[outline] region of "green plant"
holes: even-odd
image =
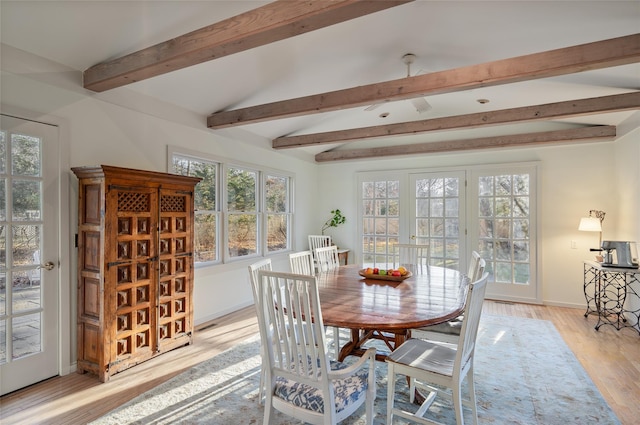
[[[341,224],[345,224],[346,218],[341,212],[339,209],[335,209],[330,211],[332,215],[332,217],[327,220],[324,224],[322,228],[322,235],[324,235],[325,230],[329,228],[330,227],[337,227]]]

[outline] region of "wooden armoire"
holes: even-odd
[[[98,375],[100,381],[105,382],[114,374],[172,349],[193,343],[193,292],[194,188],[201,179],[183,176],[102,165],[103,166],[71,168],[79,180],[78,229],[77,239],[78,255],[78,301],[77,368],[79,373],[90,372]]]

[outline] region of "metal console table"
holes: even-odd
[[[584,315],[586,317],[590,314],[597,314],[598,321],[594,329],[598,330],[602,325],[607,324],[614,326],[618,330],[627,327],[634,328],[640,335],[640,269],[604,267],[599,262],[584,260],[584,293],[587,304],[587,309]]]

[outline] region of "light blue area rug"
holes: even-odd
[[[561,425],[578,424],[621,424],[551,322],[538,320],[484,315],[481,321],[475,364],[475,379],[477,391],[479,424]],[[221,354],[194,367],[93,422],[94,425],[117,424],[262,424],[263,408],[256,403],[260,369],[259,342],[257,336]],[[377,362],[377,391],[375,424],[384,424],[386,420],[386,363]],[[456,423],[449,403],[445,400],[434,403],[429,417],[447,424]],[[397,399],[408,400],[408,388],[404,379],[398,379]],[[364,407],[342,424],[364,424]],[[301,423],[276,413],[274,423],[281,425]],[[465,421],[471,423],[470,412],[465,409]],[[405,404],[406,409],[414,409],[411,405]]]

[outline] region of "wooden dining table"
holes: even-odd
[[[360,275],[361,265],[347,265],[328,272],[318,273],[317,278],[324,325],[350,329],[350,339],[340,350],[338,360],[342,360],[349,355],[360,355],[365,351],[364,344],[373,339],[384,341],[388,351],[378,351],[377,360],[384,360],[388,354],[410,337],[411,329],[444,322],[459,316],[463,311],[465,296],[465,289],[461,284],[462,275],[455,270],[430,265],[426,273],[413,275],[402,281],[395,281],[367,278]]]

